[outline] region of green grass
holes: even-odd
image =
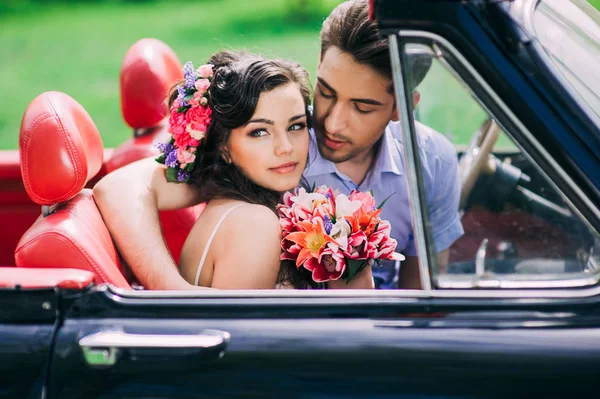
[[[48,90],[62,91],[72,96],[86,108],[100,130],[105,146],[113,148],[132,134],[121,119],[119,99],[119,71],[122,59],[129,46],[140,38],[153,37],[162,40],[174,49],[182,62],[191,60],[198,65],[215,51],[224,48],[244,48],[270,56],[278,56],[298,60],[313,76],[316,66],[319,42],[318,35],[322,20],[339,1],[329,0],[320,2],[321,6],[302,18],[294,18],[289,0],[205,0],[130,4],[96,3],[73,6],[56,6],[33,12],[23,12],[0,15],[0,90],[4,99],[0,112],[0,149],[17,148],[20,121],[27,104],[37,95]]]
[[[311,7],[303,17],[298,17],[289,0],[199,0],[192,1],[167,1],[130,3],[92,2],[73,5],[38,6],[15,12],[0,14],[0,91],[4,100],[0,109],[0,149],[17,149],[20,121],[27,104],[37,95],[48,90],[58,90],[71,95],[86,108],[99,128],[106,148],[116,146],[131,136],[131,132],[121,119],[119,98],[119,71],[122,59],[129,46],[141,38],[152,37],[162,40],[174,49],[182,62],[191,60],[197,65],[215,51],[224,48],[243,48],[269,56],[285,57],[301,62],[314,78],[319,47],[319,30],[323,19],[340,0],[310,0]],[[421,88],[423,100],[419,110],[421,120],[451,137],[454,142],[464,144],[480,124],[484,116],[467,95],[450,99],[439,93],[456,93],[453,83],[440,68],[434,68]],[[590,0],[591,4],[600,9],[600,0]]]

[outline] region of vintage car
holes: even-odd
[[[124,57],[121,79],[123,118],[135,131],[134,137],[116,149],[105,149],[90,115],[72,97],[60,92],[43,93],[33,100],[23,115],[19,151],[0,151],[0,325],[0,396],[20,398],[255,398],[379,398],[572,397],[596,394],[600,372],[600,27],[600,15],[583,0],[371,0],[371,15],[389,41],[396,99],[402,115],[403,139],[400,145],[411,204],[394,203],[393,197],[386,206],[411,206],[423,290],[372,290],[152,291],[133,286],[92,198],[91,186],[107,172],[155,152],[150,142],[164,134],[164,91],[181,76],[179,59],[165,44],[151,38],[138,41]],[[465,234],[451,246],[448,267],[437,266],[427,199],[427,170],[421,166],[416,120],[437,129],[456,145],[462,189],[460,213]],[[202,210],[201,206],[160,214],[166,240],[175,260],[192,223]],[[433,65],[420,86],[421,100],[415,110],[407,86],[415,56],[427,56]]]

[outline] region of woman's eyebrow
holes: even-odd
[[[302,118],[306,116],[306,114],[302,113],[304,114],[301,114],[294,116],[289,119],[289,122],[293,122],[294,121]]]
[[[274,121],[267,119],[261,118],[257,118],[259,119],[253,119],[247,122],[246,125],[247,125],[251,123],[263,123],[273,125],[275,124]]]

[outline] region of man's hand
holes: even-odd
[[[402,262],[400,268],[398,286],[399,289],[422,289],[418,258],[415,256],[407,256],[405,261]],[[437,263],[440,274],[444,274],[446,271],[449,258],[449,250],[447,249],[437,254]]]
[[[191,289],[196,288],[185,281],[180,275],[162,235],[158,211],[188,207],[198,203],[194,190],[186,184],[167,183],[163,166],[148,158],[122,167],[109,174],[96,184],[93,190],[94,199],[120,253],[140,283],[147,289]]]

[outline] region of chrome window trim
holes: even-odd
[[[427,299],[508,299],[532,300],[539,299],[573,299],[600,296],[600,285],[595,285],[587,288],[535,289],[473,289],[433,290],[429,291],[415,290],[296,290],[290,289],[274,290],[188,290],[158,291],[130,290],[119,288],[109,284],[104,284],[109,293],[115,296],[114,300],[118,302],[129,299],[194,299],[210,301],[218,300],[229,301],[240,301],[245,304],[247,300],[258,299],[293,299],[310,302],[326,300],[327,304],[333,306],[346,303],[345,299],[361,299],[374,305],[385,303],[416,303],[420,300]]]
[[[390,34],[388,38],[389,49],[391,61],[395,98],[401,112],[402,135],[404,140],[403,151],[407,176],[407,182],[409,197],[409,205],[411,209],[411,216],[414,230],[413,234],[416,245],[421,284],[423,290],[428,291],[432,290],[431,275],[432,265],[429,260],[434,262],[431,243],[425,229],[427,224],[428,216],[427,211],[423,212],[422,205],[426,203],[424,196],[423,177],[420,166],[418,150],[416,146],[417,139],[414,120],[411,115],[413,110],[408,99],[410,95],[405,86],[406,73],[403,67],[405,57],[401,60],[400,48],[396,34]]]

